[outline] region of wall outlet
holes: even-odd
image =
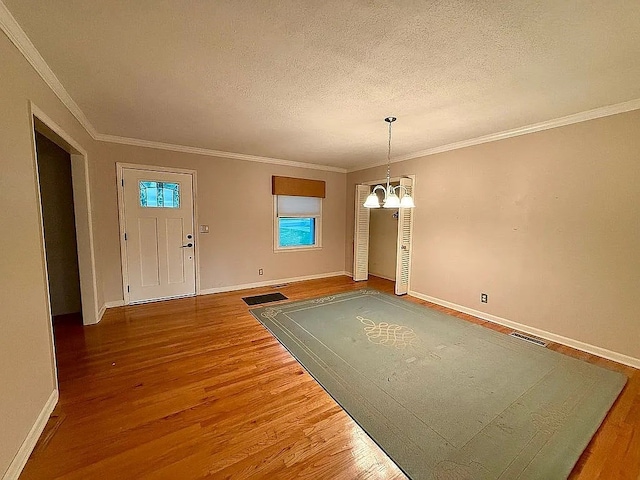
[[[261,269],[263,268],[259,269],[259,275],[263,275],[263,269]]]
[[[488,295],[485,293],[481,293],[481,302],[484,303],[488,303]]]

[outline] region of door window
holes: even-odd
[[[180,185],[177,183],[144,180],[139,182],[139,189],[140,207],[146,207],[175,208],[180,208]]]

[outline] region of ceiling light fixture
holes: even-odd
[[[392,123],[396,121],[396,117],[388,117],[383,120],[389,124],[387,170],[386,183],[386,188],[382,185],[376,185],[373,189],[371,193],[367,198],[363,206],[369,208],[380,208],[380,202],[376,190],[384,190],[383,208],[415,208],[413,200],[405,186],[399,185],[394,187],[390,185],[390,165],[391,147]],[[396,190],[402,190],[402,198],[398,197]]]

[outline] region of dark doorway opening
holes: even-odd
[[[72,323],[82,325],[82,312],[75,218],[70,154],[51,140],[37,131],[35,134],[39,184],[42,207],[45,247],[51,309],[54,326],[59,323]]]

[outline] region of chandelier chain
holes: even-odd
[[[392,126],[392,122],[388,122],[388,156],[387,161],[388,159],[387,166],[387,190],[389,189],[390,181],[390,160],[391,148]]]
[[[408,189],[401,181],[399,185],[392,187],[390,183],[391,144],[392,138],[392,124],[397,118],[391,116],[384,119],[389,125],[388,130],[387,170],[386,183],[386,188],[382,185],[378,185],[374,186],[367,198],[363,206],[367,208],[380,208],[380,202],[377,191],[381,189],[384,193],[384,208],[414,208],[415,206]],[[396,190],[403,196],[400,200],[400,195],[396,194]]]

